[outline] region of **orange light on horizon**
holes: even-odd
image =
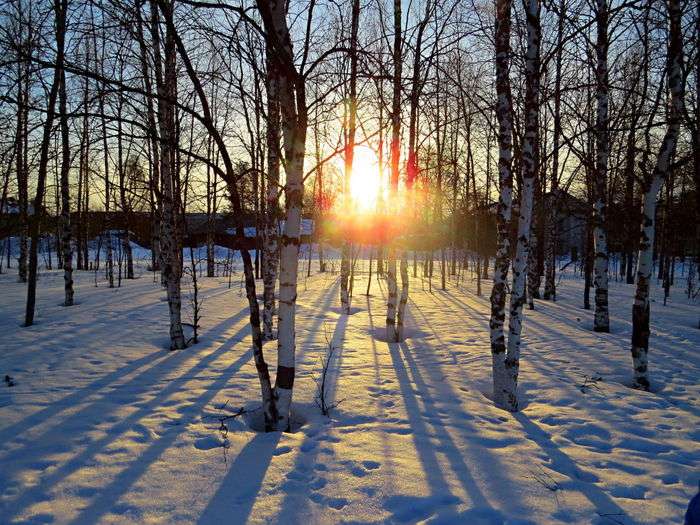
[[[351,206],[354,213],[360,213],[365,214],[377,211],[377,205],[381,190],[381,176],[378,156],[372,149],[366,146],[359,145],[354,147],[353,167],[350,179],[350,188]],[[344,168],[341,163],[341,173]]]

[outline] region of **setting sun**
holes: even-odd
[[[365,146],[355,146],[353,168],[350,184],[350,190],[352,199],[353,207],[356,211],[363,212],[375,211],[380,190],[381,182],[379,162],[378,158],[374,151],[370,148]]]

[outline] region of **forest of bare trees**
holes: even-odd
[[[36,298],[42,294],[39,266],[63,269],[66,308],[82,300],[73,287],[76,272],[100,273],[110,289],[136,277],[133,242],[150,249],[148,269],[167,294],[169,349],[183,351],[191,344],[183,314],[182,276],[198,269],[184,247],[205,246],[202,280],[226,272],[217,256],[220,216],[231,223],[226,243],[240,254],[254,358],[260,384],[266,430],[288,430],[296,364],[296,302],[299,283],[315,248],[320,272],[336,271],[332,253],[338,253],[341,315],[352,315],[357,257],[369,258],[369,296],[373,272],[387,283],[386,342],[401,342],[405,337],[411,278],[421,273],[437,288],[469,269],[479,296],[483,281],[490,281],[490,336],[494,404],[515,413],[519,409],[518,374],[528,308],[537,309],[537,301],[557,301],[558,272],[568,262],[585,278],[582,301],[597,333],[611,332],[610,312],[632,319],[630,373],[636,387],[647,391],[654,376],[654,343],[650,336],[650,282],[696,297],[700,285],[699,2],[615,0],[386,1],[382,0],[217,2],[206,0],[8,0],[0,8],[0,154],[2,271],[13,266],[26,286],[25,327],[35,323]],[[634,304],[610,304],[608,291],[611,280],[636,285]],[[571,235],[560,218],[575,215],[580,222],[574,249],[560,240]],[[368,167],[367,154],[378,164],[373,177],[363,177],[359,192],[353,178]],[[277,343],[275,374],[268,369],[270,339]],[[682,279],[674,273],[681,262],[689,268]],[[303,223],[313,220],[313,233],[303,234]]]

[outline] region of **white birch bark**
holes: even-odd
[[[386,330],[386,336],[387,342],[397,342],[396,312],[397,302],[397,267],[396,254],[394,248],[390,246],[388,249],[387,276],[387,307]]]
[[[284,165],[286,177],[285,192],[285,204],[286,212],[284,229],[280,241],[279,302],[278,315],[278,365],[274,391],[277,402],[278,417],[277,430],[286,431],[290,429],[290,416],[295,370],[295,315],[297,292],[298,266],[304,183],[304,161],[307,126],[307,112],[304,80],[295,68],[292,45],[286,18],[286,3],[282,1],[259,1],[257,5],[268,33],[267,40],[268,51],[273,49],[278,74],[282,132],[284,147]]]
[[[512,0],[497,0],[495,20],[496,84],[497,99],[496,104],[496,115],[498,120],[499,164],[499,198],[497,214],[497,249],[491,296],[490,337],[492,360],[493,394],[495,406],[505,407],[506,378],[505,369],[505,358],[506,350],[504,329],[507,279],[510,262],[510,227],[512,204],[512,104],[509,74],[510,52],[510,35]]]
[[[667,80],[670,97],[668,112],[667,128],[657,156],[656,163],[650,180],[644,182],[643,211],[643,221],[641,231],[641,239],[638,256],[637,283],[632,315],[633,324],[631,346],[634,371],[634,382],[637,387],[647,391],[650,387],[650,382],[648,366],[648,353],[650,330],[650,310],[649,291],[653,265],[653,253],[656,207],[659,190],[668,176],[680,132],[681,119],[684,112],[685,78],[683,74],[683,46],[681,26],[681,13],[680,0],[668,0],[667,4],[670,23],[669,40],[667,60]]]
[[[357,74],[358,64],[357,47],[360,6],[359,0],[353,0],[352,7],[350,45],[350,70],[349,87],[347,139],[345,151],[344,199],[346,218],[351,210],[350,182],[352,177],[356,131],[357,111]],[[346,314],[350,314],[350,298],[348,282],[350,281],[352,245],[347,238],[342,246],[340,283],[341,309]]]
[[[275,309],[275,294],[279,257],[278,244],[279,212],[280,138],[280,119],[279,80],[274,59],[268,50],[266,59],[267,69],[266,83],[267,97],[267,109],[268,115],[266,132],[267,152],[267,191],[266,196],[265,219],[263,234],[263,336],[266,341],[274,339],[273,326],[273,320]]]
[[[513,271],[510,308],[508,345],[504,364],[505,378],[503,382],[502,407],[513,412],[519,409],[517,390],[522,326],[523,322],[523,307],[525,300],[526,272],[528,257],[534,193],[534,184],[537,171],[536,161],[539,144],[538,128],[540,55],[540,11],[539,0],[528,0],[526,4],[527,31],[526,72],[526,84],[525,131],[521,154],[522,179],[516,251],[513,263]]]
[[[608,120],[609,116],[608,71],[607,61],[608,47],[608,11],[607,0],[597,0],[596,14],[597,26],[596,57],[596,98],[597,102],[596,123],[596,162],[594,188],[595,196],[593,214],[595,309],[594,314],[594,332],[609,332],[608,289],[608,257],[606,217],[607,213],[607,179],[609,148],[609,139]]]
[[[165,40],[163,77],[157,87],[159,96],[158,103],[160,134],[164,144],[161,149],[160,170],[162,186],[162,215],[161,234],[162,274],[167,292],[169,315],[170,348],[173,350],[186,348],[181,319],[181,293],[180,284],[181,274],[180,251],[175,230],[176,220],[175,198],[177,170],[175,159],[177,147],[175,129],[174,105],[170,100],[176,99],[176,58],[175,29],[168,23]],[[161,2],[161,8],[166,14],[166,19],[172,18],[172,2]],[[158,13],[154,2],[151,9]],[[160,61],[160,56],[156,55],[156,61]]]
[[[401,51],[402,33],[402,26],[401,22],[402,12],[401,0],[394,0],[394,36],[392,56],[394,69],[391,120],[392,131],[391,142],[391,170],[388,207],[391,213],[398,210],[398,193],[400,146],[401,116],[401,85],[402,63]],[[386,338],[388,342],[396,342],[398,337],[396,322],[397,299],[396,248],[390,245],[388,249],[387,276],[387,296]],[[402,265],[406,255],[402,254]]]
[[[408,264],[405,249],[402,253],[400,264],[401,286],[401,294],[397,311],[396,341],[399,342],[404,340],[405,313],[409,294],[409,287]]]

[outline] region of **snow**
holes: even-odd
[[[259,433],[259,384],[251,356],[246,301],[238,281],[229,290],[227,278],[200,279],[204,301],[200,344],[183,351],[168,352],[165,294],[151,274],[142,270],[138,279],[111,290],[91,272],[75,272],[77,306],[62,308],[62,273],[41,271],[35,327],[21,328],[25,290],[13,274],[0,274],[0,375],[10,374],[17,386],[0,386],[0,523],[397,523],[482,524],[600,523],[680,523],[689,500],[697,491],[700,461],[700,332],[696,327],[700,309],[685,298],[679,280],[666,307],[662,306],[661,290],[654,290],[650,360],[653,392],[630,390],[631,362],[629,351],[632,287],[611,281],[611,335],[592,332],[592,313],[581,309],[583,283],[569,272],[560,283],[557,303],[536,302],[536,312],[525,311],[520,383],[523,409],[515,415],[496,409],[489,400],[491,361],[488,340],[488,285],[477,298],[473,281],[448,283],[448,291],[440,291],[437,277],[431,294],[424,279],[412,279],[406,342],[392,345],[382,341],[386,284],[373,281],[371,298],[364,297],[366,274],[356,281],[352,315],[339,314],[337,274],[317,274],[300,279],[297,315],[297,373],[294,392],[295,433]],[[328,376],[330,402],[341,402],[327,419],[313,402],[322,358],[329,343],[336,347]],[[219,432],[219,418],[242,407],[252,412],[226,421],[228,432]],[[264,347],[271,369],[275,370],[275,342]]]

